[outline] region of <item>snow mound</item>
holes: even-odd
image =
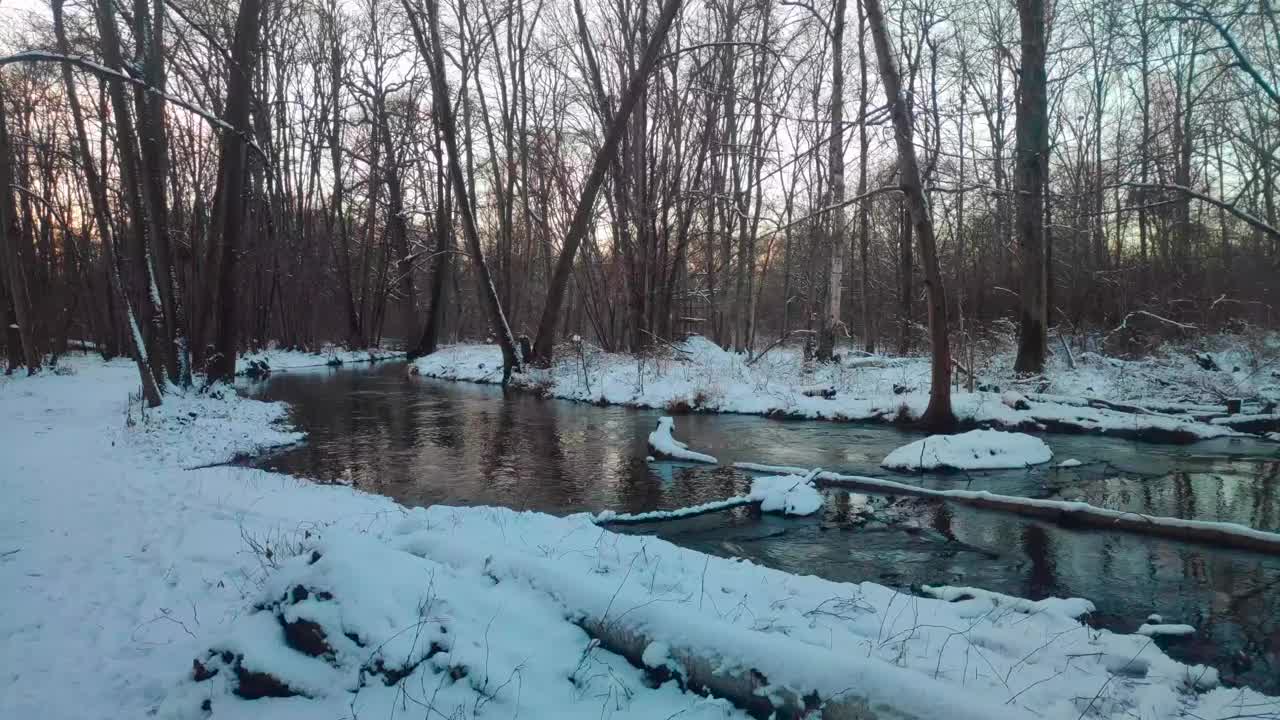
[[[808,476],[792,475],[765,477],[760,477],[753,479],[749,497],[755,501],[760,501],[762,512],[780,512],[787,515],[809,515],[818,511],[823,505],[823,498],[812,481],[813,474]]]
[[[690,450],[686,444],[675,439],[672,434],[674,427],[674,420],[670,417],[664,416],[659,419],[656,429],[649,434],[648,441],[656,456],[712,464],[718,464],[716,457]]]
[[[1073,458],[1065,460],[1058,465],[1058,467],[1063,468],[1072,468],[1081,466],[1083,464],[1080,460]]]
[[[219,718],[324,717],[323,708],[348,708],[353,717],[393,717],[406,697],[440,708],[476,708],[492,705],[497,718],[518,714],[536,718],[593,718],[599,715],[599,698],[614,693],[627,699],[619,717],[639,718],[687,715],[702,719],[740,717],[728,704],[681,691],[675,683],[648,689],[644,671],[632,667],[620,657],[604,651],[566,616],[558,600],[499,569],[459,568],[431,557],[420,549],[358,533],[334,531],[309,551],[289,559],[270,577],[252,610],[234,621],[225,636],[194,660],[190,678],[166,698],[158,714],[163,718],[199,718],[211,709]],[[664,643],[652,643],[644,659],[669,677],[678,670]]]
[[[1029,410],[1030,404],[1025,395],[1012,390],[1006,390],[1001,396],[1001,402],[1010,409],[1019,410]]]
[[[306,435],[289,427],[288,407],[282,402],[263,402],[241,397],[230,387],[216,386],[206,391],[171,389],[159,408],[130,407],[124,438],[126,443],[169,465],[191,468],[230,462],[240,457],[255,455],[270,448],[293,444],[303,440]]]
[[[731,361],[732,355],[714,342],[704,336],[692,335],[681,343],[682,350],[693,360],[705,364],[723,364]]]
[[[217,718],[392,717],[403,703],[417,701],[439,709],[467,708],[466,717],[598,718],[603,697],[613,718],[744,718],[753,710],[800,718],[805,698],[877,708],[877,716],[979,720],[1077,720],[1082,709],[1075,698],[1098,696],[1098,720],[1173,716],[1180,707],[1204,717],[1219,717],[1236,702],[1269,702],[1249,690],[1212,691],[1217,676],[1205,668],[1173,662],[1146,637],[1091,630],[1074,618],[1093,609],[1087,600],[1051,598],[1035,601],[965,587],[924,587],[925,597],[905,599],[901,591],[871,583],[838,583],[705,555],[644,535],[616,535],[595,525],[587,514],[562,518],[497,508],[436,507],[403,511],[358,533],[328,529],[314,547],[282,562],[255,602],[231,621],[224,638],[202,645],[191,678],[169,691],[158,717],[202,718],[201,704],[208,699]],[[737,709],[681,690],[714,675],[753,678],[753,685],[736,696]],[[973,649],[961,636],[981,644],[986,672],[962,679],[936,669],[963,668]]]
[[[891,452],[882,463],[882,467],[901,470],[979,470],[1020,468],[1047,462],[1053,457],[1050,448],[1040,439],[1029,435],[991,430],[974,430],[958,435],[936,435],[910,443]]]
[[[971,611],[976,613],[987,612],[996,607],[1002,607],[1018,613],[1028,614],[1045,613],[1065,618],[1076,619],[1096,611],[1095,605],[1090,600],[1079,598],[1063,598],[1051,597],[1036,601],[972,587],[954,586],[935,586],[923,585],[920,590],[928,596],[954,603],[965,603],[971,607]]]

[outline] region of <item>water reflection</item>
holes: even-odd
[[[1244,461],[1224,459],[1218,462],[1213,472],[1180,470],[1158,478],[1117,475],[1087,480],[1054,488],[1048,495],[1069,500],[1079,500],[1115,509],[1167,516],[1239,523],[1253,528],[1275,531],[1280,530],[1280,504],[1276,501],[1280,490],[1280,462],[1273,460],[1256,460]]]
[[[1092,623],[1131,632],[1152,612],[1199,628],[1191,638],[1159,640],[1176,658],[1217,665],[1225,677],[1277,694],[1280,689],[1280,558],[1093,529],[1075,530],[978,509],[913,498],[894,499],[832,490],[821,515],[797,520],[763,516],[748,508],[639,529],[718,555],[742,557],[781,569],[848,581],[872,580],[906,588],[924,583],[973,585],[1028,598],[1086,596],[1099,607]],[[295,422],[310,434],[306,444],[260,461],[262,466],[321,480],[345,480],[408,504],[496,504],[559,513],[608,509],[632,512],[694,504],[743,492],[750,478],[729,468],[646,462],[646,438],[661,412],[548,401],[491,387],[407,377],[402,364],[280,374],[246,388],[252,393],[292,403]],[[1086,464],[1072,470],[1043,466],[1026,470],[965,475],[893,476],[900,480],[932,487],[965,487],[1034,496],[1072,498],[1123,510],[1244,523],[1280,531],[1280,467],[1273,445],[1223,440],[1183,447],[1145,445],[1087,436],[1052,436],[1056,462],[1073,456]],[[767,462],[885,476],[877,464],[889,451],[920,436],[890,428],[811,422],[779,422],[751,416],[697,415],[678,418],[677,435],[727,464],[736,461]]]

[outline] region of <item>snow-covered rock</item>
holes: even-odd
[[[1048,445],[1038,438],[1026,434],[987,430],[974,430],[959,435],[935,435],[905,445],[891,452],[882,462],[882,466],[891,469],[913,471],[936,470],[976,470],[1020,468],[1047,462],[1053,457]]]
[[[649,445],[657,456],[675,459],[712,464],[718,464],[718,460],[713,456],[690,450],[686,444],[673,438],[674,422],[672,418],[664,416],[659,419],[657,426],[648,437]]]
[[[1070,458],[1063,461],[1056,466],[1062,468],[1072,468],[1081,466],[1083,463],[1079,460],[1074,458]]]

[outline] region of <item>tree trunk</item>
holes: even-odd
[[[859,172],[857,194],[862,198],[859,202],[859,225],[858,232],[860,269],[861,275],[860,289],[861,314],[864,351],[871,354],[875,351],[876,337],[872,327],[869,258],[869,226],[871,206],[871,198],[866,196],[868,179],[868,159],[870,140],[867,130],[868,92],[865,15],[861,1],[856,2],[858,22],[858,45],[860,84],[859,89]]]
[[[140,189],[147,220],[150,282],[158,290],[160,311],[154,320],[158,334],[159,354],[169,381],[179,385],[189,384],[190,377],[181,318],[181,305],[177,292],[169,231],[168,210],[164,184],[169,172],[168,143],[164,112],[164,99],[157,93],[135,88],[135,105],[137,109],[140,165]],[[149,86],[163,91],[166,83],[164,61],[163,33],[165,10],[160,0],[156,0],[154,16],[147,0],[134,0],[134,32],[139,56],[144,58],[144,77]]]
[[[843,58],[846,0],[835,0],[831,28],[833,74],[830,107],[831,134],[829,148],[830,197],[833,210],[829,219],[829,231],[830,261],[828,277],[827,309],[823,316],[817,349],[817,359],[824,362],[832,360],[836,333],[841,324],[842,286],[844,275],[844,213],[843,206],[845,190],[844,165],[844,131],[843,112],[844,90],[844,65]]]
[[[215,202],[214,232],[210,236],[221,241],[221,259],[217,281],[218,332],[215,356],[210,363],[208,377],[210,382],[231,382],[235,375],[239,328],[235,287],[237,262],[241,251],[238,245],[245,223],[245,183],[248,148],[250,103],[261,19],[261,0],[241,0],[233,43],[223,121],[240,132],[224,132],[221,136],[218,191]]]
[[[123,84],[120,80],[110,80],[107,88],[115,120],[122,192],[129,210],[130,225],[127,244],[127,274],[124,288],[125,294],[138,309],[137,320],[147,352],[148,365],[158,383],[164,381],[163,338],[155,329],[157,315],[162,313],[158,292],[153,292],[155,284],[146,234],[147,218],[140,191],[142,181],[137,136]],[[95,5],[104,63],[110,69],[123,72],[125,68],[115,19],[114,4],[111,0],[99,0]]]
[[[122,287],[108,200],[104,184],[94,165],[77,90],[71,67],[65,63],[62,67],[62,75],[92,207],[93,217],[104,252],[110,305],[123,315],[126,327],[130,328],[127,346],[138,370],[144,399],[152,407],[161,405],[161,397],[155,377],[147,362],[145,347],[140,340],[135,313]],[[52,0],[51,4],[56,38],[59,52],[65,55],[70,54],[63,21],[63,0]]]
[[[331,24],[330,74],[331,112],[329,131],[329,139],[333,176],[333,183],[331,203],[331,241],[334,234],[339,241],[334,251],[337,261],[340,285],[347,316],[347,344],[351,347],[364,346],[363,331],[359,311],[356,306],[351,264],[350,235],[344,208],[344,192],[341,169],[342,133],[342,119],[341,94],[343,62],[336,5],[329,20]]]
[[[5,105],[7,101],[0,93],[0,258],[7,273],[6,282],[10,297],[4,300],[11,303],[13,317],[7,324],[11,330],[16,324],[16,331],[8,334],[8,344],[12,345],[15,338],[20,342],[24,360],[29,375],[38,372],[41,364],[33,335],[33,308],[29,291],[25,266],[19,253],[15,240],[16,236],[17,212],[12,189],[12,150],[8,132]]]
[[[516,352],[513,338],[481,247],[474,212],[474,205],[463,175],[457,140],[457,130],[445,72],[444,55],[440,37],[438,6],[438,0],[426,0],[430,38],[429,44],[408,1],[402,0],[410,20],[418,47],[427,62],[433,88],[435,111],[449,158],[448,170],[461,216],[464,234],[477,274],[480,296],[488,314],[491,328],[497,337],[503,356],[503,383],[509,381],[511,372],[522,372],[522,363]]]
[[[439,129],[435,128],[436,137],[432,148],[438,170],[436,186],[436,207],[434,229],[436,237],[434,261],[431,280],[431,296],[427,319],[422,336],[413,352],[414,356],[428,355],[436,351],[444,321],[446,286],[450,279],[453,260],[452,214],[450,208],[448,182],[438,138]]]
[[[533,348],[533,363],[546,366],[551,362],[558,318],[577,250],[589,229],[594,201],[633,111],[644,89],[648,76],[656,64],[668,31],[681,5],[681,0],[665,0],[640,64],[631,75],[616,113],[606,131],[604,142],[597,153],[581,193],[552,278]]]
[[[913,142],[913,122],[903,93],[896,60],[893,53],[880,0],[863,0],[892,117],[898,154],[899,175],[904,196],[919,243],[928,294],[928,318],[932,352],[930,401],[920,423],[925,427],[936,430],[949,430],[955,426],[956,421],[951,405],[951,356],[948,337],[946,296],[940,275],[933,224],[921,181],[921,176]]]
[[[1021,37],[1020,91],[1016,119],[1016,164],[1017,216],[1021,274],[1019,346],[1014,370],[1020,373],[1039,373],[1043,371],[1046,354],[1046,299],[1047,287],[1045,261],[1044,193],[1048,168],[1048,110],[1045,65],[1045,0],[1018,0]]]

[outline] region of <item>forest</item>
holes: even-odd
[[[423,720],[1280,720],[1280,6],[1266,0],[9,0],[0,9],[0,718],[18,719]]]
[[[153,405],[168,384],[230,377],[236,353],[266,345],[365,347],[396,340],[418,355],[464,338],[499,342],[509,371],[548,362],[561,339],[581,335],[605,350],[639,352],[694,333],[741,352],[804,336],[819,360],[847,351],[950,354],[994,327],[1017,327],[1020,371],[1039,372],[1051,340],[1146,323],[1148,330],[1274,325],[1273,294],[1280,258],[1280,18],[1271,2],[1061,0],[1054,2],[716,0],[712,2],[496,0],[306,0],[55,2],[13,10],[0,66],[3,304],[8,369],[34,370],[78,342],[136,361]]]

